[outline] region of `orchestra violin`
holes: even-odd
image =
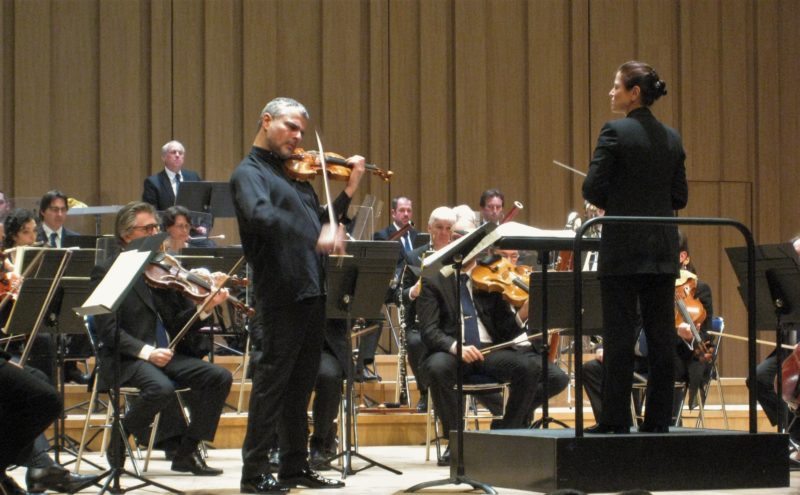
[[[292,178],[299,181],[309,181],[322,174],[322,166],[317,151],[306,151],[301,148],[295,148],[294,152],[285,163],[286,172]],[[328,177],[333,180],[346,181],[350,178],[352,167],[343,156],[325,151],[324,155]],[[391,180],[393,172],[384,170],[373,164],[365,163],[365,169],[387,182]]]

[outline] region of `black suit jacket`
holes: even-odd
[[[604,210],[608,216],[674,216],[674,211],[685,207],[689,197],[684,165],[685,155],[679,134],[656,119],[647,107],[632,110],[625,118],[605,123],[600,134],[583,188],[583,195],[586,200]],[[603,226],[599,263],[599,275],[666,274],[678,275],[678,240],[677,227],[635,224],[607,224]]]
[[[142,201],[152,204],[157,210],[162,211],[170,207],[175,205],[176,198],[166,171],[163,170],[157,174],[147,177],[144,182],[142,197]],[[183,169],[181,172],[182,182],[201,181],[199,174],[193,171]]]
[[[399,229],[395,228],[393,221],[392,223],[385,228],[381,230],[374,233],[373,238],[375,240],[381,240],[386,241]],[[417,235],[418,231],[412,227],[408,232],[411,240],[412,246]]]
[[[156,347],[156,323],[159,315],[170,337],[174,337],[194,313],[196,309],[194,304],[175,291],[154,289],[149,288],[141,275],[124,300],[117,312],[94,317],[94,326],[99,341],[98,356],[101,363],[111,363],[113,358],[115,329],[119,326],[120,372],[121,383],[125,383],[134,374],[137,364],[145,362],[137,357],[145,345]],[[113,258],[95,266],[90,276],[94,287],[102,280],[113,262]],[[113,370],[111,366],[102,364],[99,381],[102,390],[110,387],[113,379]],[[188,349],[188,342],[184,339],[177,347],[177,351],[182,354],[193,354]],[[199,320],[194,326],[193,330],[203,325]]]
[[[449,352],[460,333],[461,325],[457,283],[455,275],[444,277],[436,270],[434,273],[423,272],[422,290],[416,301],[416,309],[423,340],[430,352]],[[478,315],[495,344],[516,338],[523,330],[517,323],[515,314],[499,293],[495,293],[473,290],[473,301]]]
[[[39,242],[43,242],[45,246],[49,246],[49,239],[46,234],[42,225],[38,224],[36,228],[37,235],[35,239]],[[62,237],[61,241],[62,246],[65,238],[73,236],[78,236],[78,233],[70,230],[65,227],[63,227]]]

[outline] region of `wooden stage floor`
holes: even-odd
[[[364,455],[403,472],[400,476],[375,467],[347,477],[345,489],[326,492],[346,495],[385,495],[403,493],[403,490],[419,482],[441,479],[449,477],[449,468],[437,467],[435,462],[424,462],[424,446],[375,446],[361,448],[360,452]],[[198,477],[190,475],[173,473],[169,470],[169,465],[159,453],[155,453],[147,476],[154,480],[193,495],[233,495],[239,493],[239,477],[241,465],[241,452],[237,449],[210,450],[208,464],[225,470],[221,477]],[[792,472],[790,487],[773,489],[718,490],[700,491],[662,491],[653,493],[676,495],[680,494],[699,493],[711,495],[727,494],[740,495],[797,495],[800,491],[800,472]],[[425,490],[419,493],[469,493],[469,487],[462,485],[449,485]],[[24,469],[16,469],[10,473],[24,487]],[[166,493],[160,490],[149,487],[136,490],[136,494]],[[512,490],[496,487],[498,493],[512,495],[532,492]],[[97,454],[88,453],[86,458],[105,466]],[[713,460],[706,459],[701,462],[709,464],[709,477],[714,475]],[[310,489],[292,489],[290,493],[320,493]],[[132,480],[122,477],[122,487],[133,485]],[[98,489],[94,487],[79,492],[83,494],[97,493]],[[333,477],[339,475],[334,471],[325,471],[326,475]],[[361,461],[354,461],[354,467],[359,467]],[[93,471],[81,469],[87,473]]]

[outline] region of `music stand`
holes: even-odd
[[[168,234],[162,233],[154,236],[139,238],[130,243],[124,252],[119,255],[104,277],[81,307],[72,308],[79,316],[100,315],[116,313],[147,264],[163,243]],[[118,322],[115,317],[114,348],[112,361],[113,371],[112,388],[114,392],[113,403],[113,419],[111,443],[109,447],[114,462],[109,469],[99,475],[95,482],[107,477],[98,494],[109,492],[117,494],[137,490],[145,486],[151,485],[176,494],[182,494],[183,492],[153,481],[124,469],[120,464],[123,460],[122,453],[122,433],[120,413],[120,365],[119,336],[120,330]],[[125,489],[120,486],[120,478],[123,474],[143,482]]]
[[[775,329],[776,335],[776,360],[782,364],[785,356],[783,346],[784,325],[800,323],[800,267],[797,262],[797,255],[790,243],[762,245],[755,247],[755,263],[756,329],[761,330]],[[739,292],[745,303],[747,302],[746,279],[747,275],[747,252],[745,247],[725,248],[740,285]],[[785,431],[787,420],[785,407],[779,407],[777,428],[779,432]],[[778,365],[777,374],[777,393],[779,400],[782,400],[782,366]]]
[[[96,245],[96,242],[99,236],[95,235],[70,235],[64,237],[62,241],[62,247],[65,248],[73,247],[77,247],[81,249],[94,249]]]
[[[528,321],[528,332],[539,329],[544,339],[548,329],[542,327],[546,324],[550,328],[571,328],[574,323],[574,278],[572,272],[554,272],[547,274],[543,272],[533,272],[530,277],[530,292],[536,294],[547,294],[546,307],[542,304],[533,305]],[[583,299],[583,328],[596,331],[602,330],[602,308],[600,304],[600,284],[596,272],[584,272],[582,287]],[[543,398],[542,411],[542,418],[532,424],[531,428],[541,427],[546,429],[550,423],[555,423],[567,429],[567,424],[549,416],[548,369],[549,364],[548,355],[543,345],[542,359]]]
[[[443,273],[454,269],[456,280],[459,280],[464,256],[473,251],[486,236],[498,227],[493,223],[487,223],[451,243],[424,260],[423,267],[438,269]],[[464,439],[464,421],[459,419],[456,430],[457,447],[455,455],[457,460],[455,468],[451,465],[450,476],[447,478],[419,483],[405,490],[405,492],[414,492],[430,487],[451,484],[468,484],[474,489],[479,489],[489,494],[498,493],[488,484],[473,479],[465,475],[463,443]],[[457,411],[464,411],[463,383],[464,379],[461,359],[463,347],[463,335],[456,339],[456,355],[459,360],[456,367]],[[460,312],[462,306],[458,303],[461,299],[461,284],[457,283],[456,299]],[[460,332],[463,334],[463,325]]]
[[[83,277],[88,278],[95,264],[96,250],[92,249],[75,249],[71,250],[71,259],[64,274],[65,277]],[[58,268],[62,256],[63,250],[48,248],[43,256],[41,264],[33,276],[37,278],[53,278]]]
[[[385,286],[394,274],[399,246],[379,241],[351,241],[347,243],[348,256],[340,257],[329,257],[327,261],[328,293],[326,307],[326,317],[332,319],[345,319],[348,333],[347,347],[352,357],[352,341],[349,336],[353,318],[375,319],[380,318]],[[399,475],[401,472],[361,454],[354,448],[352,440],[354,407],[352,398],[354,379],[352,358],[347,361],[345,396],[345,420],[346,426],[343,451],[327,460],[328,464],[339,457],[343,458],[342,478],[375,466]],[[358,469],[352,469],[352,457],[362,459],[367,465]]]

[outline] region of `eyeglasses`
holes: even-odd
[[[191,225],[187,224],[173,224],[173,227],[175,227],[182,230],[189,230],[191,229]]]
[[[159,225],[154,223],[155,224],[150,224],[143,226],[135,226],[130,228],[130,230],[137,230],[145,232],[151,232],[158,231],[159,229]]]
[[[55,213],[66,213],[68,209],[67,207],[61,207],[53,206],[49,206],[47,209]]]

